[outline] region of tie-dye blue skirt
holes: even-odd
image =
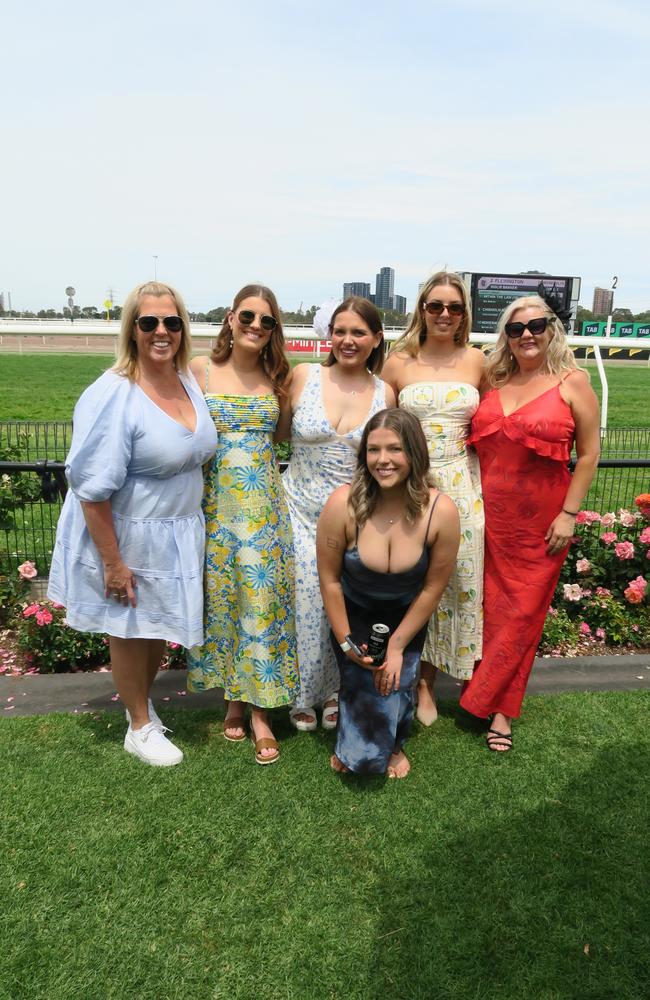
[[[332,644],[340,670],[339,707],[335,755],[349,770],[357,774],[386,774],[390,755],[401,750],[410,732],[414,713],[416,687],[421,654],[426,635],[426,625],[405,648],[399,689],[386,696],[379,693],[374,686],[374,672],[360,667],[345,655],[332,635]],[[380,622],[387,625],[393,633],[409,608],[396,606],[393,602],[373,602],[373,609],[363,608],[346,597],[345,602],[353,638],[357,644],[366,643],[373,623]]]

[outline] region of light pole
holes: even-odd
[[[153,255],[154,267],[154,281],[157,281],[157,265],[158,255]]]

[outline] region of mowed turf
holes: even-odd
[[[70,419],[76,400],[85,387],[114,362],[113,356],[90,356],[79,353],[74,355],[12,354],[0,354],[0,420],[16,419],[53,421]],[[644,363],[633,365],[611,363],[606,366],[609,389],[609,413],[608,426],[613,427],[650,427],[650,409],[647,404],[650,393],[650,368]],[[588,367],[594,387],[600,398],[600,385],[595,365],[589,362]]]
[[[2,944],[0,951],[0,996],[13,1000],[229,998],[233,1000],[367,1000],[431,998],[641,1000],[649,995],[650,914],[648,848],[649,693],[573,694],[527,700],[510,755],[488,753],[481,732],[451,705],[431,730],[417,729],[407,748],[414,768],[406,781],[337,777],[327,767],[334,736],[294,734],[282,712],[276,728],[282,742],[281,762],[265,769],[254,764],[251,744],[226,744],[217,715],[209,712],[164,712],[187,759],[176,769],[151,769],[122,752],[124,721],[114,715],[2,719],[0,738],[3,765]]]

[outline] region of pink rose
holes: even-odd
[[[576,569],[579,574],[587,574],[591,570],[592,566],[589,560],[583,558],[576,562]]]
[[[643,596],[641,592],[636,588],[629,586],[624,592],[624,596],[630,604],[638,604],[642,602]]]
[[[576,517],[576,525],[585,524],[590,525],[596,523],[600,523],[601,519],[601,515],[595,511],[579,511]]]
[[[620,509],[618,513],[619,522],[626,527],[632,527],[636,524],[637,515],[625,509]]]
[[[548,609],[547,615],[553,617],[557,616],[558,612],[557,611],[554,607],[550,606]]]
[[[582,622],[579,629],[580,633],[585,636],[591,635],[591,631],[590,627],[587,622]]]
[[[579,584],[563,584],[563,595],[565,600],[575,602],[579,601],[583,595],[583,591]]]
[[[605,527],[610,527],[617,523],[617,519],[615,514],[611,512],[604,514],[601,518],[601,524]]]
[[[41,610],[39,603],[34,603],[24,608],[22,615],[26,618],[34,615]]]
[[[647,581],[640,575],[630,582],[629,586],[630,586],[640,591],[642,595],[645,595],[647,588]]]
[[[596,638],[600,640],[600,641],[604,641],[606,637],[605,631],[601,628],[597,628],[595,634]]]
[[[18,572],[22,579],[27,580],[33,579],[38,575],[36,567],[34,563],[30,561],[26,561],[18,567]]]
[[[43,609],[36,613],[36,620],[38,625],[41,626],[46,625],[52,623],[53,617],[49,610]]]
[[[644,544],[650,544],[650,525],[644,528],[639,537],[639,540]]]
[[[617,540],[617,535],[613,532],[605,532],[600,536],[600,540],[607,545],[611,544]]]
[[[52,601],[51,606],[56,610],[63,610],[65,606],[56,602]]]
[[[596,587],[596,595],[600,596],[604,596],[606,597],[611,596],[611,590],[603,587]]]
[[[615,545],[614,549],[616,557],[620,560],[632,559],[634,556],[634,547],[632,543],[628,542],[620,542]]]

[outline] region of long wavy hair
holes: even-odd
[[[381,316],[375,305],[365,298],[357,296],[351,296],[343,301],[332,314],[329,325],[329,333],[331,338],[337,316],[342,312],[349,311],[356,313],[369,328],[373,334],[381,333],[381,340],[377,347],[373,348],[366,362],[366,367],[373,375],[379,375],[383,366],[385,355],[385,343]],[[332,366],[338,362],[331,349],[324,366]]]
[[[454,336],[454,342],[457,346],[461,347],[468,343],[472,322],[470,301],[466,286],[460,276],[454,272],[440,271],[432,275],[425,283],[420,290],[410,322],[404,333],[393,345],[392,351],[401,351],[412,357],[416,357],[427,336],[424,305],[433,288],[437,286],[444,286],[453,287],[460,295],[465,310]]]
[[[505,331],[505,325],[510,322],[514,314],[519,310],[531,307],[538,308],[549,321],[548,329],[552,332],[552,337],[540,369],[544,373],[558,376],[568,369],[575,369],[579,367],[576,363],[574,355],[568,343],[565,329],[563,323],[546,302],[537,295],[516,298],[500,315],[496,331],[498,336],[494,349],[488,356],[485,371],[485,382],[492,387],[502,387],[519,370],[519,366],[511,350]]]
[[[382,489],[368,469],[367,458],[368,436],[377,428],[386,428],[396,433],[399,438],[405,455],[411,466],[406,480],[405,519],[412,524],[427,507],[429,500],[429,489],[433,485],[430,475],[429,457],[426,440],[419,420],[408,411],[391,408],[378,412],[369,420],[364,429],[358,455],[357,467],[352,482],[348,501],[356,522],[361,528],[373,513]]]
[[[275,319],[277,324],[269,340],[260,353],[260,362],[265,373],[272,382],[274,393],[279,396],[287,395],[286,382],[291,369],[285,353],[285,343],[279,306],[275,295],[268,287],[258,284],[247,284],[235,295],[230,312],[236,312],[239,306],[246,298],[255,297],[263,299],[268,305],[270,313]],[[232,333],[229,316],[227,313],[211,354],[211,360],[216,364],[226,361],[232,352]]]
[[[181,341],[174,359],[174,365],[178,371],[186,372],[191,356],[190,320],[186,307],[178,291],[171,286],[161,282],[151,281],[137,285],[127,296],[122,307],[120,333],[118,337],[116,361],[111,369],[132,381],[136,379],[138,371],[138,355],[135,337],[135,323],[140,313],[140,301],[145,294],[160,297],[168,294],[175,303],[176,309],[182,321]]]

